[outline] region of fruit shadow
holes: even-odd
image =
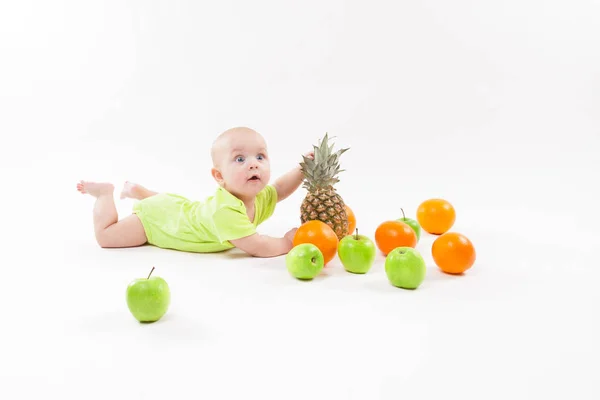
[[[364,283],[364,287],[370,290],[381,292],[396,292],[400,290],[407,292],[422,291],[431,289],[440,284],[448,284],[458,279],[462,278],[464,274],[448,274],[443,272],[436,266],[427,265],[427,268],[425,277],[422,283],[416,289],[400,288],[391,284],[384,273],[379,273],[372,277]],[[372,274],[370,271],[368,274]]]
[[[143,329],[152,329],[152,334],[169,340],[196,341],[204,341],[210,338],[209,330],[198,322],[182,315],[171,312],[172,313],[168,313],[159,320],[155,322],[138,322],[138,325]]]
[[[315,280],[324,280],[329,278],[336,274],[336,272],[333,268],[326,266],[320,272],[314,279]]]
[[[278,277],[282,274],[291,277],[286,265],[285,255],[261,259],[249,257],[252,263],[252,268],[270,272],[274,272],[274,276]],[[318,275],[311,279],[302,279],[294,278],[296,281],[309,282],[321,281],[338,274],[342,264],[336,263],[336,260],[332,260],[322,268]]]
[[[325,267],[318,275],[313,278],[309,279],[306,279],[292,278],[296,281],[302,283],[318,282],[323,281],[329,278],[334,274],[331,270],[327,270]],[[291,277],[291,276],[286,270],[285,272],[286,274]]]
[[[365,282],[363,286],[369,290],[379,293],[398,293],[398,291],[411,292],[421,289],[421,287],[414,289],[399,288],[391,284],[388,279],[384,276],[378,276],[377,279],[371,279]]]
[[[425,280],[433,282],[449,282],[464,276],[464,273],[456,274],[452,274],[446,273],[442,271],[436,266],[432,265],[428,265]]]

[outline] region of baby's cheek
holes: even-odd
[[[243,185],[246,181],[247,179],[245,174],[238,174],[236,177],[236,181],[238,185]]]

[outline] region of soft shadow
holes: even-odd
[[[410,289],[397,287],[391,284],[387,278],[388,277],[383,277],[383,279],[371,280],[365,282],[363,286],[369,290],[375,291],[379,293],[392,293],[396,294],[399,292],[409,292],[422,291],[428,288],[425,280],[418,288],[414,289]]]
[[[235,260],[242,259],[253,259],[256,257],[253,257],[243,251],[236,248],[235,248],[219,253],[222,254],[224,258]]]
[[[156,321],[138,321],[140,325],[160,325],[166,323],[170,323],[167,321],[171,321],[173,318],[171,314],[172,313],[167,312],[163,317]]]
[[[408,292],[429,290],[440,284],[450,284],[458,279],[464,279],[464,274],[449,274],[442,271],[435,265],[427,265],[426,275],[422,283],[416,289],[402,288],[392,285],[389,281],[385,273],[378,274],[377,279],[369,279],[364,282],[364,287],[370,290],[374,290],[380,292],[396,292],[399,290]]]
[[[465,275],[464,273],[458,274],[453,274],[445,273],[435,266],[436,267],[428,267],[427,271],[426,280],[434,282],[446,282],[454,280],[461,277]]]
[[[321,281],[326,279],[332,276],[333,275],[333,271],[332,271],[326,267],[320,271],[320,272],[313,280],[317,281]]]
[[[301,279],[293,277],[287,270],[285,272],[289,277],[294,279],[295,281],[303,283],[317,282],[322,281],[329,278],[331,275],[330,271],[323,270],[316,276],[314,278],[310,279]]]
[[[209,330],[196,321],[175,313],[168,313],[159,320],[155,322],[146,323],[138,322],[136,323],[143,329],[152,329],[152,334],[161,337],[171,340],[195,341],[200,340],[205,340],[209,338]]]

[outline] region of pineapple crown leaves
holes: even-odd
[[[303,187],[311,191],[332,186],[339,182],[337,175],[341,172],[346,171],[340,169],[339,160],[341,155],[350,148],[344,148],[333,153],[334,144],[329,145],[329,138],[327,132],[323,139],[319,141],[318,147],[313,145],[314,151],[314,160],[303,155],[303,162],[300,163],[301,169],[304,176],[304,182]]]

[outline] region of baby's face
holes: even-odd
[[[223,186],[231,193],[242,199],[251,198],[257,195],[268,183],[270,179],[270,165],[268,156],[266,143],[260,134],[250,130],[231,133],[219,149],[218,157],[219,161],[218,170],[220,171]]]

